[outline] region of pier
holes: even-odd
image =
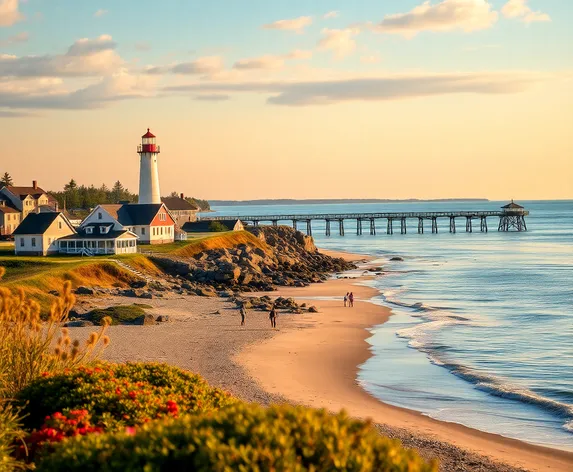
[[[456,233],[460,229],[465,228],[465,232],[471,233],[475,231],[488,232],[488,218],[499,218],[497,230],[503,232],[514,230],[519,232],[527,230],[525,218],[530,213],[519,205],[513,202],[502,207],[501,211],[463,211],[417,212],[344,213],[336,214],[297,214],[242,216],[236,217],[243,222],[255,226],[262,224],[269,224],[276,226],[283,222],[291,223],[293,228],[304,230],[309,235],[313,235],[312,221],[325,221],[325,236],[331,236],[333,229],[341,236],[345,235],[345,222],[356,221],[356,235],[363,235],[366,231],[371,235],[377,235],[377,222],[382,221],[388,235],[395,233],[407,234],[409,221],[411,230],[416,230],[420,234],[431,233],[436,235],[439,231],[439,223],[445,223],[445,228],[451,233]],[[211,217],[202,219],[216,221],[230,218],[226,217]]]

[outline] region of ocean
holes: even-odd
[[[360,367],[358,381],[365,390],[386,403],[419,411],[430,417],[537,444],[573,451],[573,201],[519,201],[531,214],[526,218],[528,232],[497,232],[497,218],[488,218],[489,231],[466,233],[463,220],[457,220],[458,232],[450,235],[448,219],[438,220],[439,234],[417,234],[417,221],[409,220],[407,235],[395,230],[393,235],[386,235],[385,219],[377,223],[377,236],[370,236],[367,224],[361,237],[356,235],[356,222],[346,221],[346,235],[341,238],[333,225],[331,237],[325,237],[325,222],[313,222],[313,234],[317,247],[373,255],[384,269],[384,275],[367,282],[381,293],[371,302],[389,306],[394,314],[387,323],[372,328],[369,340],[373,356]],[[508,202],[413,203],[244,206],[215,207],[216,214],[232,216],[249,215],[373,212],[496,210]],[[403,261],[389,261],[394,256],[402,257]]]

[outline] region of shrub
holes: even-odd
[[[102,308],[94,309],[84,317],[97,324],[102,325],[108,317],[111,321],[111,325],[116,325],[124,323],[132,323],[132,322],[146,313],[143,307],[149,305],[144,305],[138,306],[137,304],[130,305],[119,305],[101,309]]]
[[[211,387],[199,376],[165,364],[145,363],[133,363],[121,364],[99,363],[89,367],[84,366],[56,375],[48,375],[32,383],[17,395],[17,399],[26,414],[25,425],[30,429],[40,427],[45,417],[57,413],[65,414],[72,410],[87,410],[94,425],[108,429],[118,429],[128,426],[141,425],[153,419],[169,416],[176,416],[181,412],[186,413],[215,410],[235,401],[230,395],[219,389]]]
[[[55,372],[90,361],[97,357],[109,340],[104,334],[107,324],[98,332],[92,333],[84,346],[78,341],[71,342],[67,328],[61,328],[61,324],[67,320],[69,312],[75,302],[75,298],[71,291],[71,282],[65,282],[61,296],[52,305],[47,321],[43,322],[40,317],[40,306],[36,301],[28,299],[21,288],[16,294],[4,287],[0,287],[0,389],[4,395],[11,396],[44,372]],[[4,268],[0,266],[0,280],[4,272]]]
[[[95,426],[91,423],[91,418],[87,410],[72,410],[64,414],[58,412],[46,417],[44,423],[40,429],[29,434],[25,437],[23,442],[16,452],[17,457],[31,461],[36,459],[39,454],[49,453],[53,449],[53,445],[64,440],[64,439],[76,436],[102,432],[103,428]]]
[[[212,221],[209,225],[209,230],[212,232],[222,232],[229,231],[229,228],[228,228],[222,223],[218,221]]]
[[[401,448],[400,442],[381,437],[370,424],[350,419],[343,413],[332,415],[323,410],[314,410],[301,407],[277,406],[266,408],[253,404],[240,403],[212,414],[190,415],[178,419],[148,423],[133,434],[124,432],[74,438],[56,446],[55,452],[39,463],[39,469],[46,472],[63,470],[87,472],[94,471],[160,471],[164,470],[243,471],[251,470],[268,471],[341,471],[416,472],[437,471],[436,464],[426,464],[415,452]]]

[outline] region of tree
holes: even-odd
[[[64,191],[74,190],[77,188],[77,184],[75,180],[73,179],[71,179],[69,183],[64,186]]]
[[[111,191],[111,195],[112,197],[113,203],[117,203],[122,200],[123,195],[125,190],[123,186],[119,180],[117,181],[116,181]]]
[[[13,184],[13,180],[11,176],[8,172],[5,172],[1,179],[0,180],[0,186],[12,186]]]

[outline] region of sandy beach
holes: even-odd
[[[384,404],[366,393],[356,382],[357,367],[369,358],[368,329],[387,320],[391,311],[367,301],[378,293],[375,289],[360,284],[367,276],[353,280],[344,278],[301,288],[283,288],[268,295],[293,297],[317,306],[320,313],[295,314],[279,313],[277,330],[270,329],[267,312],[248,310],[246,327],[242,327],[236,306],[227,299],[176,295],[145,301],[151,305],[150,313],[168,315],[172,321],[154,326],[115,326],[110,328],[111,345],[105,352],[105,358],[112,361],[161,361],[200,373],[211,383],[224,388],[240,398],[261,403],[288,402],[337,411],[344,408],[352,416],[372,419],[383,434],[399,438],[406,446],[416,448],[425,458],[438,457],[443,471],[510,471],[521,470],[566,471],[573,470],[573,454],[528,444],[454,424],[437,421],[412,411]],[[99,299],[101,306],[133,303],[133,299],[122,297]],[[350,290],[355,293],[355,308],[343,308],[340,296]],[[356,261],[364,261],[366,256],[329,253]],[[74,335],[88,332],[90,328],[75,328]]]

